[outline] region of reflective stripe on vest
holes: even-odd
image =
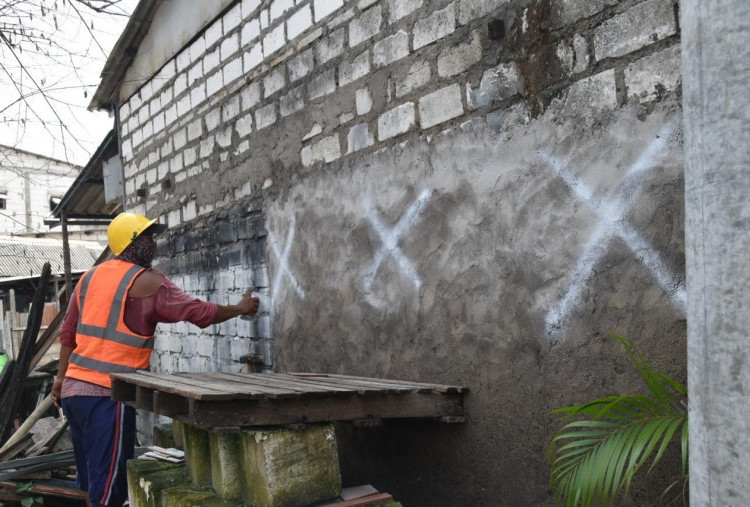
[[[113,363],[110,363],[89,358],[73,353],[68,361],[81,367],[100,372],[109,373],[131,373],[138,370],[135,368]]]

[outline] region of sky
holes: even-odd
[[[120,15],[96,13],[81,4],[81,0],[0,0],[0,24],[3,34],[10,34],[7,40],[0,40],[0,143],[79,165],[84,166],[113,125],[114,119],[106,112],[90,112],[87,108],[100,80],[100,75],[108,55],[124,28],[138,0],[120,0],[110,9]],[[11,34],[9,25],[18,27],[20,22],[26,36]],[[92,0],[93,4],[102,4],[104,0]],[[9,50],[9,43],[14,45],[14,51]],[[8,4],[16,4],[9,11]],[[38,93],[40,87],[46,93]],[[21,70],[22,63],[27,72]]]

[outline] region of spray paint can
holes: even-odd
[[[260,314],[268,312],[268,304],[269,298],[267,295],[254,291],[251,293],[251,297],[259,299],[259,306],[255,316],[244,315],[240,316],[241,319],[246,320],[252,320]]]

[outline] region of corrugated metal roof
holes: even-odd
[[[63,247],[61,240],[42,238],[21,238],[9,236],[0,236],[0,282],[5,278],[39,276],[45,262],[49,262],[52,274],[64,275]],[[96,242],[76,241],[70,241],[71,272],[77,272],[84,271],[92,266],[105,248]]]

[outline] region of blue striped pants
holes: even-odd
[[[92,506],[103,505],[110,507],[120,507],[128,497],[126,461],[133,457],[135,438],[135,409],[120,402],[116,402],[107,397],[95,396],[73,396],[61,399],[62,408],[70,426],[77,471],[76,485],[89,493],[89,499]]]

